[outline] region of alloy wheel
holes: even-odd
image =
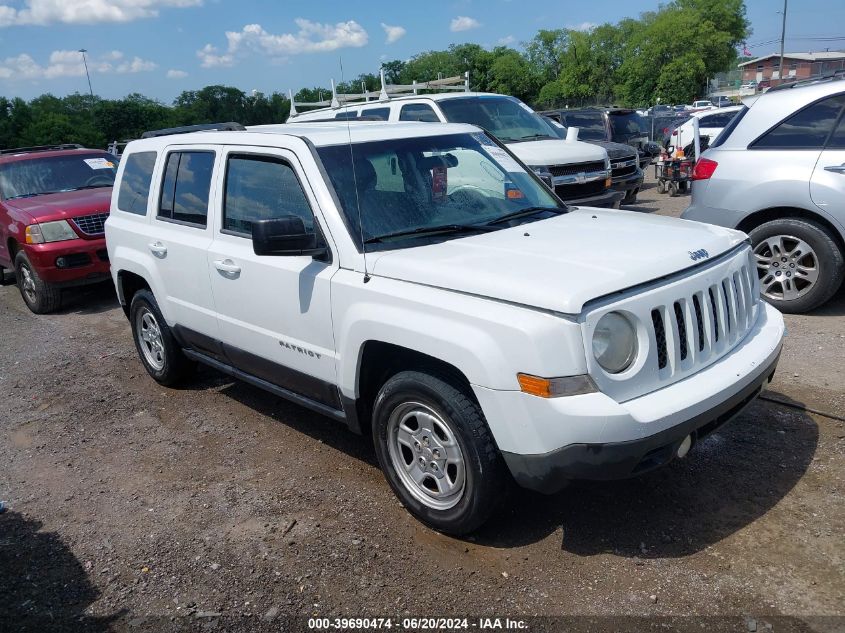
[[[455,506],[462,498],[466,481],[466,467],[463,453],[454,430],[446,420],[430,407],[419,402],[405,402],[396,407],[391,414],[387,426],[389,456],[395,471],[405,487],[416,500],[435,510],[446,510]]]
[[[136,318],[136,334],[140,349],[147,363],[157,371],[161,371],[165,365],[165,350],[160,327],[154,314],[148,308],[144,307],[138,311]]]
[[[815,286],[819,276],[818,258],[814,250],[804,241],[796,237],[787,235],[777,235],[765,239],[754,247],[754,253],[762,294],[769,299],[783,301],[793,301],[805,295]]]

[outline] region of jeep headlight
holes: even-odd
[[[592,341],[592,351],[597,362],[607,373],[616,374],[622,372],[630,366],[636,358],[638,347],[636,329],[629,319],[619,312],[609,312],[600,318],[594,329]]]
[[[56,242],[77,239],[77,235],[70,226],[66,220],[54,221],[31,225],[27,226],[25,231],[26,239],[26,243],[32,244],[36,244]]]

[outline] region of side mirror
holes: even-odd
[[[320,244],[316,232],[306,232],[303,220],[296,216],[286,216],[281,218],[253,221],[252,226],[252,236],[253,248],[256,255],[279,256],[298,256],[307,255],[315,257],[325,255],[327,251],[326,247]]]

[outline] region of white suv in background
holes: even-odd
[[[763,297],[784,312],[806,312],[823,304],[835,294],[845,275],[845,82],[841,78],[816,82],[790,84],[772,89],[757,98],[751,98],[700,159],[693,172],[692,201],[681,217],[743,230],[751,236]]]
[[[197,360],[372,436],[380,465],[395,493],[414,515],[440,531],[462,534],[481,525],[501,499],[509,476],[525,487],[546,492],[558,490],[571,478],[607,479],[632,476],[686,455],[696,441],[738,413],[773,376],[782,345],[783,319],[775,309],[759,300],[750,249],[742,233],[669,218],[593,208],[567,208],[529,169],[495,139],[473,125],[335,122],[156,136],[128,144],[120,164],[106,234],[114,282],[143,365],[155,380],[167,385],[186,379]]]

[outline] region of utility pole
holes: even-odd
[[[90,78],[90,76],[87,64],[86,56],[87,50],[83,48],[78,50],[82,55],[84,65],[87,79],[89,87],[89,91],[91,98],[92,107],[94,102],[94,96]]]
[[[781,38],[780,55],[779,78],[782,84],[783,83],[784,75],[784,50],[785,34],[787,11],[787,0],[784,0],[784,3],[782,19],[782,33]]]

